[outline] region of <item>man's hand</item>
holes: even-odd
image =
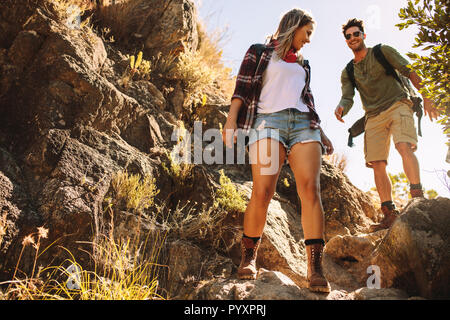
[[[344,109],[342,106],[338,106],[335,110],[335,115],[337,119],[338,121],[339,119],[339,121],[344,123],[344,119],[343,121],[342,116]]]
[[[433,103],[430,99],[423,97],[424,112],[425,116],[428,114],[431,121],[433,121],[433,117],[435,119],[437,119],[439,115],[439,113],[436,108],[435,108]]]

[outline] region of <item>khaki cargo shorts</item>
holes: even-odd
[[[411,144],[413,151],[417,150],[417,135],[413,117],[412,104],[410,100],[405,99],[395,103],[388,109],[373,117],[368,118],[365,128],[364,143],[364,147],[366,166],[370,168],[372,167],[371,161],[387,161],[389,155],[391,136],[392,135],[394,143],[405,142]]]

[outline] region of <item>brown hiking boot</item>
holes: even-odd
[[[330,287],[328,282],[326,278],[324,277],[322,267],[322,257],[324,245],[320,243],[316,243],[314,244],[306,245],[306,249],[308,260],[307,278],[308,284],[308,288],[312,291],[319,292],[323,292],[327,293],[330,292]]]
[[[370,232],[375,232],[383,229],[387,229],[391,227],[397,217],[400,216],[400,212],[397,209],[393,208],[389,208],[386,206],[382,206],[381,209],[384,215],[384,217],[381,221],[381,222],[376,224],[372,224],[370,227]]]
[[[412,189],[411,187],[410,191],[411,197],[414,198],[424,198],[424,196],[423,189]]]
[[[256,263],[257,251],[260,244],[261,240],[258,240],[255,244],[252,239],[246,238],[243,237],[241,241],[241,261],[238,270],[238,277],[241,279],[256,279],[257,271],[256,267]]]

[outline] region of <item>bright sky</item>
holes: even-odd
[[[421,53],[420,49],[411,48],[417,30],[411,27],[401,31],[394,25],[402,21],[398,17],[399,9],[406,6],[407,0],[313,0],[305,1],[283,0],[197,0],[197,6],[200,16],[209,31],[226,29],[225,40],[222,44],[224,62],[233,69],[233,75],[237,73],[244,54],[252,43],[264,43],[266,38],[276,31],[281,16],[290,9],[297,7],[310,11],[317,22],[315,31],[311,43],[305,45],[301,52],[310,63],[312,70],[312,79],[311,86],[324,131],[333,143],[336,153],[345,155],[348,159],[346,174],[354,185],[365,191],[374,186],[372,170],[365,167],[362,135],[354,139],[355,147],[351,148],[347,146],[348,128],[363,115],[359,94],[355,94],[354,105],[343,124],[335,119],[334,110],[341,97],[340,82],[340,75],[347,62],[354,56],[346,44],[341,31],[341,26],[350,18],[364,19],[367,38],[365,42],[368,47],[381,43],[393,46],[405,57],[407,52]],[[445,161],[447,153],[446,138],[436,121],[431,122],[428,118],[422,117],[422,137],[419,137],[419,146],[416,153],[421,167],[422,184],[427,189],[434,189],[442,196],[449,197],[450,193],[443,182],[447,171],[450,167]],[[391,148],[388,169],[389,173],[396,174],[403,171],[401,158],[391,143]]]

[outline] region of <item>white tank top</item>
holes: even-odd
[[[306,83],[306,72],[303,67],[296,63],[290,63],[286,62],[281,59],[275,59],[276,53],[274,52],[263,75],[262,89],[258,105],[257,113],[271,113],[283,110],[289,108],[295,108],[303,112],[308,112],[310,111],[301,98],[301,94]]]

